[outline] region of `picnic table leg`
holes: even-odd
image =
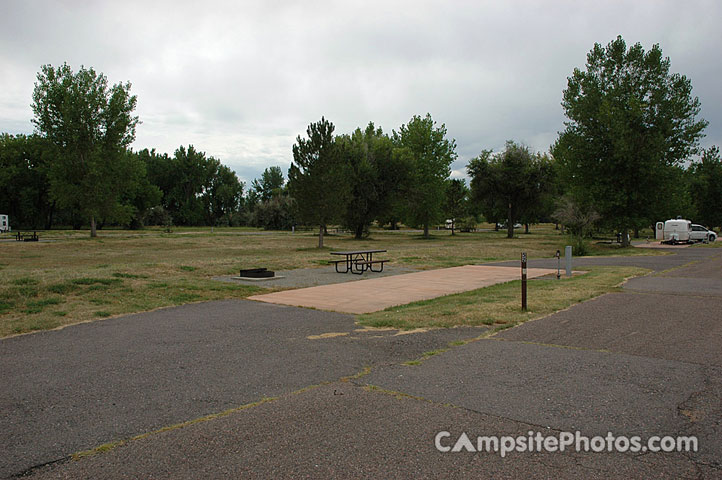
[[[379,270],[374,270],[372,265],[370,263],[369,268],[370,270],[375,273],[383,273],[384,263],[382,262],[380,263],[381,267]]]

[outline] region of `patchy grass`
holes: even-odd
[[[390,327],[404,329],[432,327],[474,326],[487,325],[499,329],[508,328],[522,322],[547,315],[575,304],[618,289],[619,285],[627,278],[645,274],[649,270],[633,267],[588,267],[586,274],[559,280],[547,278],[530,279],[528,283],[528,312],[521,311],[520,302],[520,280],[495,285],[471,291],[413,303],[359,316],[358,320],[360,324],[373,327]]]
[[[428,269],[519,258],[519,253],[524,250],[530,258],[551,257],[568,242],[566,238],[549,225],[533,226],[531,234],[518,233],[514,239],[505,239],[505,232],[484,231],[451,236],[449,231],[432,231],[430,240],[422,241],[417,232],[372,230],[371,238],[356,240],[349,234],[326,236],[324,249],[316,249],[318,238],[315,232],[262,232],[246,228],[216,228],[212,235],[209,228],[176,228],[173,233],[164,233],[160,228],[138,231],[104,230],[99,232],[101,238],[92,239],[83,231],[42,231],[42,238],[53,242],[9,242],[3,245],[3,262],[0,271],[0,336],[49,328],[96,319],[97,312],[119,315],[193,302],[245,297],[264,290],[264,286],[248,286],[212,281],[215,276],[236,274],[242,267],[266,267],[273,270],[286,270],[300,268],[328,268],[329,251],[368,248],[385,248],[392,264]],[[592,246],[592,254],[660,254],[644,249],[619,249],[614,246]],[[437,314],[445,323],[454,324],[458,315],[454,307],[445,308]],[[496,319],[483,317],[479,321],[495,324]],[[38,303],[50,298],[62,303]]]

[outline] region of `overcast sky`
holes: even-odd
[[[336,125],[336,133],[347,133],[372,121],[389,133],[417,114],[431,113],[435,121],[446,124],[449,136],[456,139],[458,156],[453,176],[463,176],[466,163],[484,148],[502,149],[507,138],[522,142],[539,151],[547,151],[564,125],[560,99],[573,68],[585,66],[586,55],[595,42],[605,45],[621,34],[629,45],[640,41],[646,50],[658,42],[674,71],[687,75],[702,105],[702,117],[710,122],[702,146],[722,144],[721,88],[722,1],[479,1],[463,2],[339,1],[335,2],[295,1],[78,1],[0,0],[0,133],[32,133],[31,93],[40,65],[69,63],[75,70],[82,64],[105,74],[111,84],[129,80],[138,99],[137,114],[141,119],[133,149],[152,148],[171,154],[178,146],[190,144],[229,165],[246,183],[259,176],[265,167],[278,164],[287,173],[295,137],[323,115]]]

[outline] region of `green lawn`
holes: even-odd
[[[247,228],[198,228],[175,228],[172,234],[156,228],[138,231],[102,230],[96,239],[89,238],[87,231],[60,231],[40,232],[41,242],[1,242],[0,250],[0,336],[45,329],[112,316],[193,302],[229,298],[242,298],[264,289],[214,281],[211,277],[236,273],[242,267],[264,266],[276,270],[325,266],[330,257],[329,252],[336,249],[385,248],[393,264],[426,269],[519,258],[523,250],[532,258],[551,257],[569,241],[550,225],[535,226],[529,235],[520,233],[513,239],[505,239],[505,232],[481,232],[452,235],[447,231],[433,231],[430,239],[423,239],[418,233],[375,230],[369,239],[357,240],[348,235],[330,235],[325,238],[326,248],[316,249],[317,237],[311,232],[264,232]],[[649,250],[590,244],[591,253],[597,255],[658,254]]]

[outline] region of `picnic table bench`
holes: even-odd
[[[39,239],[37,232],[22,234],[22,233],[18,231],[15,236],[17,242],[18,241],[22,241],[29,242],[38,241]]]
[[[390,260],[385,259],[383,260],[373,260],[373,254],[386,252],[388,250],[382,249],[374,249],[372,250],[359,250],[347,251],[331,252],[331,255],[345,256],[345,260],[333,260],[328,262],[335,265],[335,269],[337,273],[346,273],[350,272],[354,274],[363,274],[366,270],[380,274],[383,270],[384,264]],[[339,264],[345,265],[345,270],[339,270]],[[373,265],[380,265],[380,269],[375,269]]]

